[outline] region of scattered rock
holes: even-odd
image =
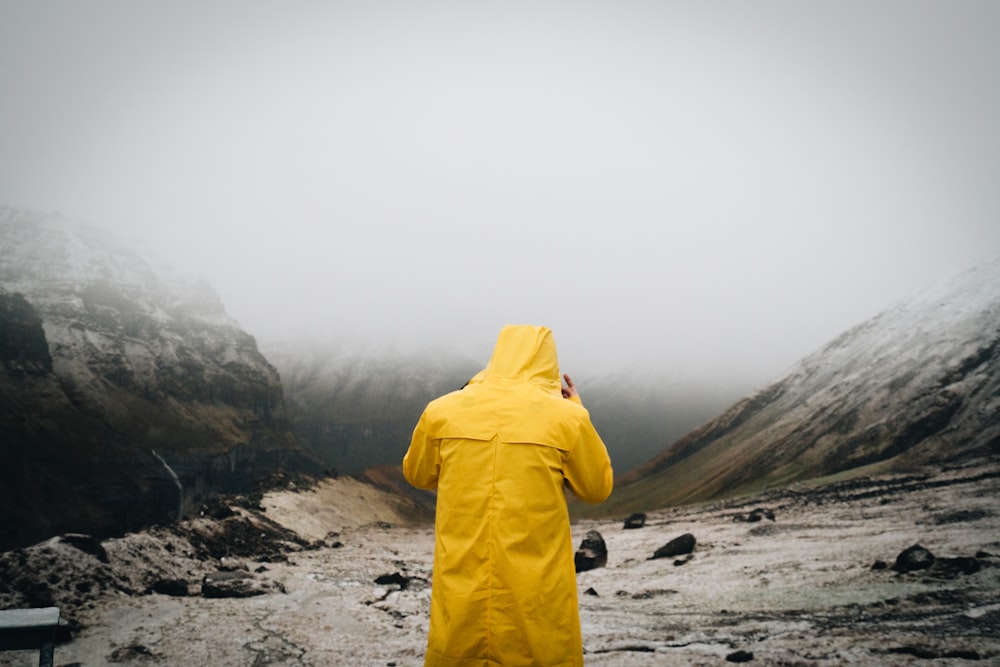
[[[952,579],[960,575],[970,575],[982,570],[982,564],[978,557],[963,557],[935,558],[931,552],[919,545],[913,545],[899,554],[891,569],[900,573],[904,573],[922,570],[927,570],[933,576],[940,578]],[[877,561],[872,567],[873,570],[881,570],[887,567],[883,561]]]
[[[576,572],[581,572],[606,566],[607,560],[607,550],[606,545],[600,532],[592,530],[587,532],[581,543],[579,550],[575,553],[574,560]]]
[[[689,554],[693,552],[696,545],[696,538],[691,533],[686,533],[672,540],[656,550],[650,559],[665,558]]]
[[[130,662],[138,659],[155,658],[155,654],[145,646],[139,644],[135,644],[124,647],[120,647],[114,650],[108,658],[109,662]]]
[[[974,661],[982,660],[981,654],[974,650],[964,650],[960,649],[958,650],[948,651],[943,654],[944,659],[958,659]]]
[[[174,597],[186,597],[189,593],[189,585],[186,580],[178,579],[160,579],[153,584],[152,589],[153,592]]]
[[[644,527],[647,517],[645,513],[634,513],[627,517],[624,523],[624,529],[636,529]]]
[[[580,578],[581,611],[592,634],[587,647],[594,653],[656,652],[662,661],[676,651],[701,664],[747,662],[799,665],[806,654],[821,662],[852,654],[857,662],[913,664],[985,664],[995,658],[991,632],[999,620],[996,591],[1000,564],[993,538],[1000,511],[975,523],[945,523],[926,537],[900,532],[912,544],[933,539],[936,554],[930,567],[890,576],[891,552],[883,552],[888,530],[910,531],[917,521],[953,507],[975,507],[929,489],[925,498],[894,498],[892,511],[868,512],[875,497],[814,511],[811,495],[770,496],[757,503],[673,511],[670,524],[705,533],[693,571],[664,571],[667,562],[689,564],[698,548],[660,564],[642,565],[654,544],[667,536],[658,518],[651,534],[621,530],[624,517],[585,526],[576,536],[577,546],[589,527],[611,531],[617,560]],[[412,532],[428,551],[416,554],[400,546],[411,541],[411,533],[385,532],[370,524],[348,534],[349,549],[300,555],[302,566],[265,566],[253,555],[239,556],[214,540],[250,537],[241,529],[212,531],[203,517],[147,533],[103,540],[109,564],[58,538],[21,550],[0,554],[0,609],[47,598],[88,626],[74,626],[87,639],[64,646],[64,663],[121,665],[210,663],[212,646],[197,633],[263,631],[233,645],[221,662],[228,664],[298,664],[307,650],[344,651],[343,664],[406,664],[424,648],[420,628],[429,608],[432,532]],[[203,576],[211,571],[203,594],[212,597],[217,569],[234,569],[229,575],[277,592],[286,580],[289,595],[183,605],[191,614],[163,614],[180,603],[162,595],[201,595]],[[781,572],[804,585],[831,586],[831,605],[816,612],[768,606],[787,590]],[[290,639],[285,628],[311,622],[319,608],[298,601],[309,599],[309,581],[323,591],[323,603],[338,594],[343,598],[323,610],[322,639]],[[364,606],[378,621],[371,636],[354,637],[350,646],[341,645],[340,619],[355,628],[351,610]],[[771,506],[783,515],[783,524],[762,520],[749,526],[732,522],[733,512]],[[780,554],[778,560],[747,561],[743,557],[750,534],[768,528],[778,538],[770,545],[748,544],[762,554]],[[746,586],[747,598],[700,602],[698,597],[715,585]],[[115,627],[107,619],[121,619],[123,596],[139,596],[123,603],[137,615]],[[864,599],[851,604],[847,586],[863,586]],[[995,492],[1000,473],[983,480],[983,494]],[[290,542],[273,532],[274,540],[260,543],[266,551]],[[263,612],[284,614],[281,623],[260,624]],[[602,623],[609,612],[622,619],[622,626]],[[244,522],[245,511],[239,507],[227,523]],[[232,556],[202,558],[207,547]],[[196,547],[185,537],[195,532],[204,537]],[[766,656],[737,646],[766,647]],[[857,574],[869,567],[887,572]],[[839,581],[844,572],[854,572],[846,583]],[[611,661],[634,662],[628,655]]]
[[[278,592],[284,593],[285,589],[280,583],[255,577],[249,573],[241,572],[218,572],[205,575],[202,582],[202,596],[208,598],[244,598]]]
[[[647,600],[663,596],[674,595],[678,593],[678,591],[671,589],[656,589],[654,590],[647,590],[632,594],[630,597],[635,600]]]
[[[374,583],[381,585],[398,585],[400,590],[405,590],[410,582],[411,578],[405,576],[398,572],[387,575],[381,575],[374,580]]]
[[[757,537],[769,537],[779,535],[779,526],[776,524],[771,522],[765,523],[757,523],[747,532],[748,536]]]
[[[900,552],[892,568],[896,572],[903,573],[930,568],[934,562],[934,557],[931,552],[918,544],[916,544]]]
[[[954,578],[960,575],[970,575],[980,571],[982,565],[976,558],[968,557],[954,557],[952,558],[938,558],[934,561],[932,570],[935,575],[946,578]]]
[[[753,653],[741,649],[726,656],[726,661],[736,663],[743,663],[752,661],[754,657]]]
[[[733,517],[733,522],[748,522],[752,523],[759,522],[763,519],[766,518],[771,521],[775,521],[775,516],[773,510],[766,508],[757,508],[748,513],[742,514],[738,514]]]
[[[249,571],[248,565],[243,560],[223,557],[219,559],[218,568],[221,571],[226,572]]]

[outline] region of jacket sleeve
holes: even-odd
[[[588,417],[581,424],[577,442],[568,455],[564,467],[564,476],[573,494],[583,501],[590,503],[598,503],[604,501],[610,494],[613,488],[613,471],[606,447]]]
[[[426,411],[421,416],[413,432],[409,448],[404,457],[402,466],[404,475],[409,483],[416,487],[424,489],[435,489],[437,485],[440,466],[439,448],[437,440],[429,438],[426,428],[427,424]]]

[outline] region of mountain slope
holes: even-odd
[[[831,475],[900,468],[1000,452],[1000,260],[962,274],[918,294],[849,331],[794,366],[788,374],[742,400],[711,421],[670,445],[661,455],[621,478],[607,506],[581,512],[622,512],[704,501]]]
[[[733,379],[671,376],[663,372],[632,370],[589,376],[572,376],[581,391],[582,400],[608,449],[616,475],[621,475],[645,463],[662,450],[662,443],[681,437],[714,416],[753,387],[748,383]]]
[[[342,339],[317,340],[304,338],[264,341],[261,346],[280,372],[286,393],[287,414],[296,436],[340,473],[357,474],[372,466],[399,465],[407,449],[414,426],[427,403],[436,397],[459,388],[481,369],[481,364],[463,355],[443,350],[404,351],[377,344],[348,344]]]
[[[0,549],[68,530],[109,534],[129,530],[191,510],[211,491],[241,489],[280,467],[318,467],[318,463],[294,439],[283,416],[283,394],[277,372],[258,351],[254,339],[227,316],[218,297],[205,285],[175,281],[102,233],[58,217],[0,207],[0,457],[0,501],[5,510],[0,521]]]

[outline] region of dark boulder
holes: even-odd
[[[624,529],[636,529],[644,527],[647,518],[645,513],[634,513],[627,517],[624,523]]]
[[[399,586],[399,590],[405,590],[412,579],[397,572],[396,573],[385,575],[381,575],[374,580],[374,583],[381,585],[394,585]]]
[[[686,533],[672,540],[656,550],[650,559],[665,558],[689,554],[694,551],[696,544],[696,539],[691,533]]]
[[[726,656],[726,661],[736,663],[743,663],[752,661],[754,657],[753,653],[743,650],[739,650]]]
[[[152,591],[159,594],[175,597],[186,597],[189,593],[189,586],[187,581],[182,579],[159,579],[152,586]]]
[[[895,572],[904,573],[919,570],[928,569],[933,565],[935,558],[931,552],[918,544],[916,544],[900,552],[892,568]]]
[[[947,578],[955,578],[960,575],[970,575],[980,571],[982,565],[978,559],[971,557],[954,557],[952,558],[937,558],[934,562],[933,571],[937,576]]]
[[[766,508],[756,508],[748,513],[742,514],[738,514],[733,517],[733,522],[746,522],[755,523],[760,521],[765,518],[771,521],[775,521],[775,515],[772,509]]]
[[[606,545],[601,534],[595,530],[588,531],[581,543],[579,550],[575,553],[574,560],[576,572],[581,572],[606,566],[607,560],[607,550]]]

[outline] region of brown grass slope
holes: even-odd
[[[670,445],[661,455],[619,478],[613,495],[603,506],[572,506],[576,516],[614,515],[743,495],[796,482],[834,476],[856,476],[1000,452],[1000,260],[959,275],[916,295],[847,332],[794,366],[788,374],[740,401],[714,419]]]

